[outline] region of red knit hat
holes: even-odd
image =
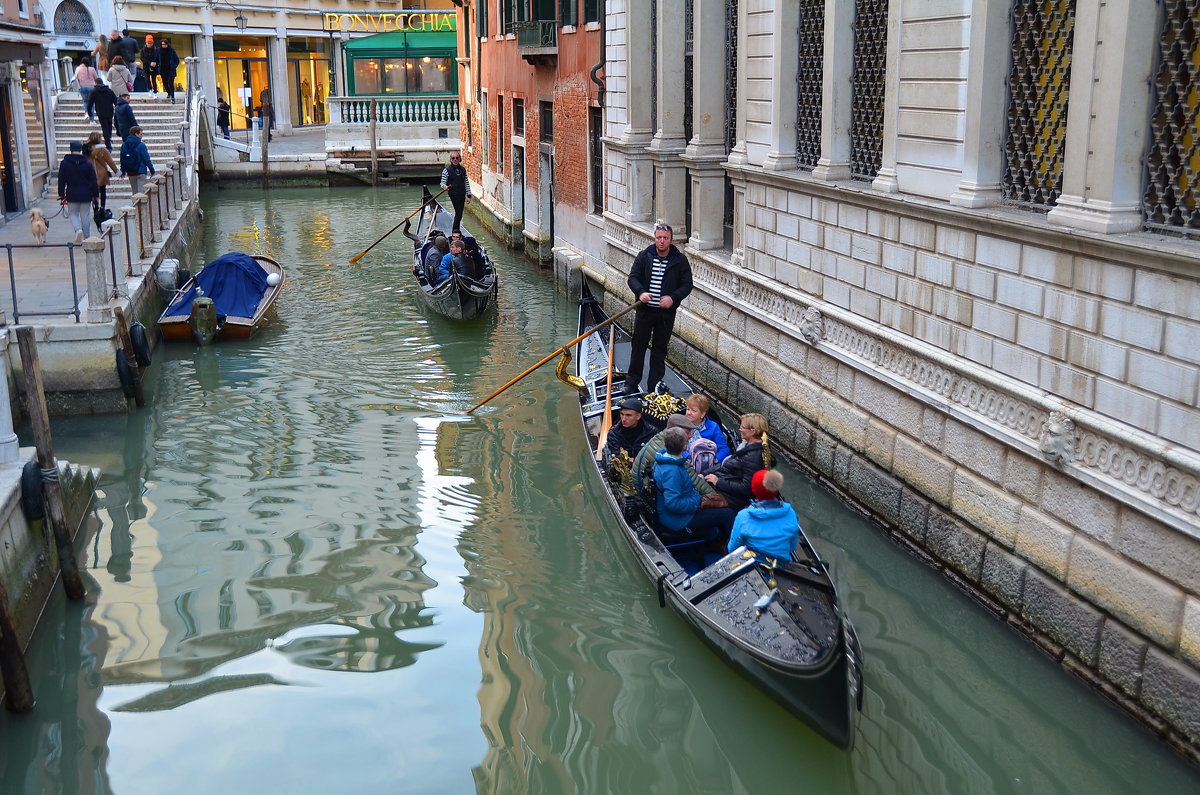
[[[751,490],[753,497],[757,500],[768,500],[777,499],[779,495],[779,489],[782,485],[782,475],[774,470],[761,469],[755,473],[751,482]]]

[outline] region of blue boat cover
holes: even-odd
[[[218,316],[252,317],[267,288],[267,273],[253,257],[243,253],[232,252],[223,255],[206,265],[194,278],[195,284],[182,294],[179,298],[166,312],[166,316],[190,315],[197,284],[203,291],[204,295],[212,299]]]

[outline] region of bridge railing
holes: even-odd
[[[371,109],[374,102],[376,122],[391,124],[436,125],[457,124],[459,120],[459,103],[457,95],[429,95],[425,96],[391,97],[329,97],[330,124],[362,124],[371,122]]]

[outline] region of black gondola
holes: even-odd
[[[468,255],[475,270],[474,274],[452,272],[450,278],[434,286],[424,264],[434,238],[438,232],[449,236],[454,216],[445,210],[425,188],[423,192],[423,202],[415,234],[406,227],[405,234],[414,242],[412,271],[424,302],[437,313],[454,320],[468,320],[483,314],[492,303],[497,289],[498,278],[486,250],[475,242],[465,227],[460,228],[468,245]]]
[[[861,650],[854,629],[841,607],[826,567],[803,532],[792,561],[776,560],[739,548],[691,575],[661,541],[630,491],[629,483],[609,461],[597,459],[594,473],[603,485],[612,521],[630,546],[641,568],[657,588],[660,604],[671,606],[723,657],[776,700],[836,746],[847,750],[852,746],[862,695]],[[597,446],[606,403],[609,333],[607,329],[585,337],[578,345],[575,361],[583,426],[593,449]],[[579,314],[579,335],[603,322],[607,316],[585,287]],[[684,398],[695,390],[669,366],[662,385],[670,394]],[[629,337],[614,325],[616,339],[615,362],[623,363],[628,355]],[[619,376],[614,381],[614,393],[618,392]]]

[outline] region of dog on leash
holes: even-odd
[[[49,224],[42,211],[36,207],[30,210],[30,230],[37,245],[44,245],[49,228]]]

